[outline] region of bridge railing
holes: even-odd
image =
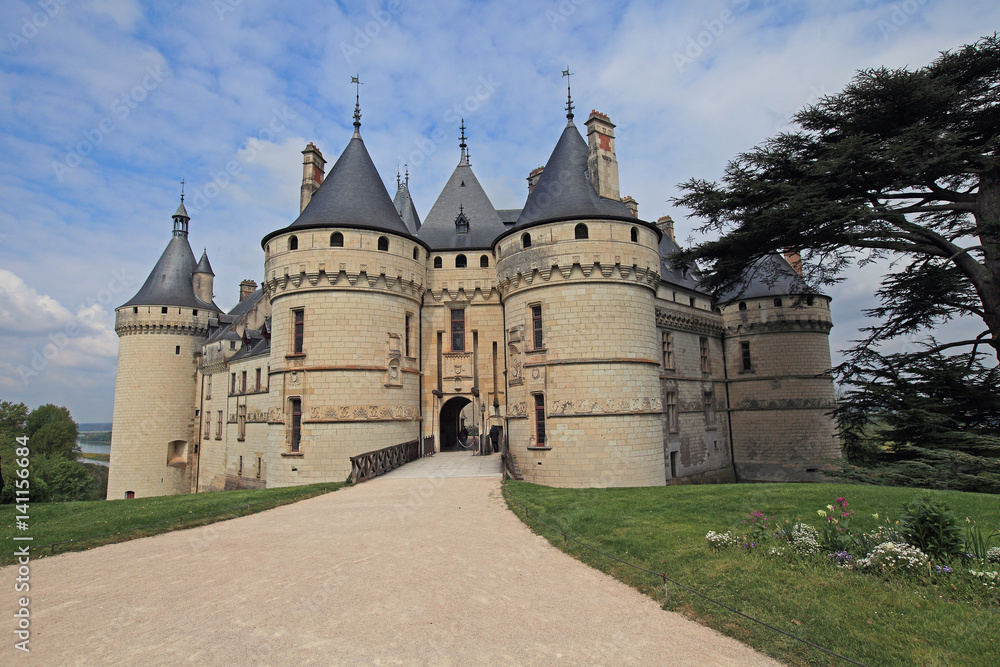
[[[355,484],[386,473],[420,457],[421,449],[419,440],[412,440],[399,444],[350,457],[352,466],[351,475],[351,481]]]

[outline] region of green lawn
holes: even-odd
[[[56,553],[84,550],[97,546],[215,522],[258,512],[337,490],[345,483],[323,483],[314,485],[268,489],[205,493],[126,500],[49,503],[34,503],[29,506],[28,531],[17,531],[15,522],[20,515],[14,505],[0,505],[0,541],[3,545],[0,566],[14,563],[13,549],[27,543],[11,539],[16,535],[32,535],[32,558],[37,559]],[[53,548],[46,545],[60,543]]]
[[[742,526],[743,519],[754,510],[819,526],[817,511],[844,495],[856,512],[854,524],[863,529],[876,527],[875,512],[897,516],[900,505],[919,495],[930,494],[945,500],[960,519],[970,516],[982,526],[1000,527],[1000,498],[993,495],[840,484],[760,484],[684,486],[632,489],[557,489],[520,482],[508,482],[510,494],[558,530],[627,561],[660,573],[753,617],[866,665],[1000,665],[1000,603],[995,592],[978,592],[970,586],[917,577],[882,580],[872,575],[831,567],[827,563],[778,559],[735,549],[710,551],[704,536],[709,529],[721,532]],[[563,537],[528,517],[527,524],[562,549],[650,595],[669,608],[734,637],[786,663],[797,665],[840,665],[849,664],[748,620],[672,585],[666,602],[661,580],[574,545],[563,546]],[[524,519],[522,509],[509,501],[510,508]]]

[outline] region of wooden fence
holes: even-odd
[[[381,475],[423,456],[428,456],[434,454],[434,436],[428,436],[421,440],[413,440],[381,449],[350,457],[351,465],[351,481],[356,484]]]

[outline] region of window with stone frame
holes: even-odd
[[[544,398],[544,394],[534,394],[534,405],[535,437],[535,445],[541,447],[546,446],[545,415]]]
[[[212,380],[213,376],[210,374],[205,377],[205,399],[210,401],[212,392]]]
[[[406,357],[411,357],[411,346],[410,341],[411,331],[412,313],[406,313],[404,319],[404,353]]]
[[[208,440],[211,436],[211,414],[206,414],[204,430],[204,435],[203,439]]]
[[[292,309],[293,321],[293,354],[304,354],[304,308]]]
[[[291,416],[290,425],[290,451],[296,453],[300,451],[301,439],[302,410],[301,399],[297,398],[290,398],[289,403]]]
[[[242,405],[239,405],[237,409],[237,414],[238,440],[242,441],[245,439],[246,431],[246,404]]]
[[[679,429],[677,394],[676,390],[666,391],[664,404],[665,408],[666,422],[668,432],[672,433],[676,433]]]
[[[540,304],[534,304],[530,306],[531,325],[533,349],[544,349],[542,314],[542,308]]]
[[[218,409],[217,414],[217,425],[215,439],[220,440],[222,439],[223,423],[223,411]]]
[[[256,375],[255,380],[255,390],[259,392],[262,388],[262,373],[261,368],[257,367],[255,370]]]
[[[242,393],[247,393],[247,370],[242,370],[241,373],[241,389]]]
[[[743,371],[752,371],[752,360],[750,347],[750,343],[746,341],[740,342],[741,356],[741,366]]]
[[[465,351],[465,309],[451,309],[451,348],[452,352],[458,352]]]
[[[716,425],[714,395],[714,390],[708,390],[703,393],[704,416],[705,415],[706,428],[714,428]]]
[[[663,370],[673,370],[675,367],[673,334],[669,331],[661,331],[662,361]]]
[[[701,372],[706,373],[711,373],[711,363],[709,341],[707,337],[702,337],[699,339],[700,357],[700,364]]]

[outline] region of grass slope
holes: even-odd
[[[749,615],[866,665],[998,665],[1000,656],[1000,601],[956,587],[900,578],[889,581],[820,563],[795,563],[736,550],[711,551],[704,537],[708,530],[724,531],[737,526],[754,510],[819,526],[817,511],[844,495],[856,512],[855,526],[875,528],[874,512],[896,516],[901,504],[925,493],[945,500],[959,519],[971,515],[982,527],[1000,526],[1000,506],[995,495],[839,484],[764,484],[681,486],[631,489],[557,489],[520,482],[508,482],[509,493],[545,521],[571,536],[618,557],[660,573]],[[625,566],[571,543],[564,547],[562,537],[528,517],[526,523],[558,547],[633,586],[673,609],[792,665],[843,665],[847,663],[729,612],[673,585],[667,603],[660,579]],[[509,501],[510,508],[524,520],[523,510]]]
[[[345,483],[323,483],[305,486],[193,494],[125,500],[48,503],[36,503],[29,506],[28,532],[17,530],[15,521],[21,516],[14,505],[0,505],[0,542],[3,546],[0,555],[0,566],[15,562],[14,549],[27,543],[11,539],[16,535],[32,535],[32,558],[36,559],[51,555],[54,550],[48,544],[59,542],[53,553],[84,550],[99,546],[211,523],[258,512],[337,490]]]

